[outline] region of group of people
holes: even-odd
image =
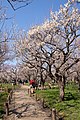
[[[42,88],[40,89],[44,89],[45,80],[42,80],[39,84],[36,80],[32,79],[30,81],[29,79],[30,88],[33,92],[31,93],[33,93],[36,91],[34,90],[40,87]]]

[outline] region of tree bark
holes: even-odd
[[[78,77],[80,76],[78,75],[76,79],[77,79],[78,85],[78,89],[80,92],[80,79]]]
[[[63,75],[64,76],[57,75],[57,79],[60,92],[60,101],[64,101],[64,97],[65,91],[64,93],[65,83],[65,76]]]
[[[60,85],[60,101],[64,101],[64,85]]]

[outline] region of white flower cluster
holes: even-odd
[[[45,21],[44,23],[38,26],[35,26],[31,28],[28,32],[28,36],[29,40],[31,40],[30,44],[32,44],[29,46],[38,46],[38,47],[45,44],[47,42],[49,42],[50,43],[51,41],[51,44],[55,42],[59,44],[61,47],[64,43],[64,42],[60,42],[58,41],[63,41],[63,39],[65,39],[65,44],[66,42],[66,34],[70,33],[71,32],[73,31],[69,29],[75,29],[73,27],[74,25],[76,30],[79,26],[80,28],[80,14],[78,9],[74,8],[70,8],[70,6],[67,2],[64,7],[62,6],[60,6],[60,10],[57,12],[52,12],[51,10],[50,15],[50,19],[46,20]],[[66,32],[65,34],[65,30],[66,28]],[[71,27],[72,25],[72,28]]]

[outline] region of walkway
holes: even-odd
[[[10,112],[8,118],[5,120],[51,120],[50,115],[50,113],[41,107],[41,105],[34,100],[36,99],[34,99],[28,95],[27,90],[28,89],[27,86],[23,85],[21,88],[21,89],[15,91],[14,95],[13,93],[13,97],[12,104],[10,106]]]

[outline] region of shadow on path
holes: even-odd
[[[33,98],[28,95],[27,91],[28,87],[24,85],[24,86],[21,87],[21,89],[17,90],[16,89],[13,95],[13,106],[11,103],[10,108],[10,110],[9,115],[6,120],[51,120],[50,115],[51,114],[42,109],[41,105],[38,104]]]

